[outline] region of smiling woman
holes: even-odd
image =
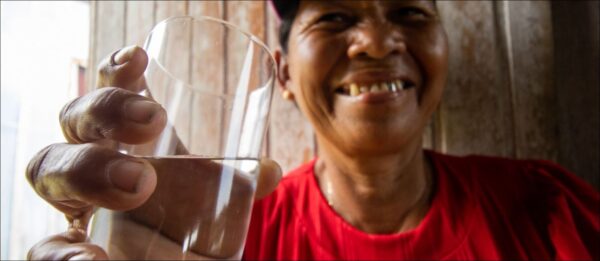
[[[244,253],[245,259],[450,259],[480,260],[485,259],[599,259],[600,193],[566,169],[550,161],[559,158],[558,126],[569,123],[556,118],[557,97],[553,82],[553,52],[553,35],[561,35],[561,31],[552,31],[552,7],[549,2],[527,1],[371,1],[314,1],[272,0],[276,13],[281,20],[279,39],[283,48],[278,48],[272,39],[279,20],[266,18],[266,5],[261,2],[152,2],[147,17],[157,18],[167,14],[213,14],[241,25],[276,47],[275,56],[279,69],[278,79],[284,100],[275,101],[286,105],[275,106],[273,125],[266,154],[283,163],[286,171],[293,168],[285,158],[296,158],[300,166],[290,171],[270,195],[255,201]],[[67,177],[90,177],[84,167],[74,170],[53,162],[61,156],[59,147],[90,148],[90,144],[53,144],[31,160],[28,177],[38,192],[56,183],[66,187],[40,195],[66,213],[70,221],[86,219],[95,203],[86,198],[102,198],[101,207],[114,207],[129,198],[81,190],[94,182],[85,183]],[[77,254],[99,257],[106,256],[103,250],[82,240],[86,236],[76,228],[44,240],[32,248],[30,258],[39,259]],[[113,32],[129,32],[131,4],[122,2],[94,2],[94,43],[99,43]],[[98,88],[110,85],[126,88],[139,81],[140,74],[116,82],[116,75],[125,68],[103,60]],[[139,48],[124,48],[123,52],[130,69],[143,63],[144,51]],[[96,170],[107,168],[100,160],[101,154],[83,153],[81,163],[99,162],[88,168]],[[116,17],[109,21],[123,27],[103,27],[102,15],[107,9]],[[314,141],[296,133],[308,123],[314,131]],[[589,49],[592,57],[590,68],[597,68],[597,47]],[[227,80],[227,68],[236,62],[217,69],[215,74]],[[283,107],[297,108],[304,116],[290,115]],[[85,126],[114,125],[110,122],[81,122]],[[141,170],[120,173],[126,178],[138,177]],[[103,92],[101,88],[85,96],[97,100]],[[70,134],[85,135],[84,131],[64,126]],[[111,57],[111,52],[105,49],[93,57]],[[596,113],[597,100],[591,100],[590,114]],[[597,161],[589,161],[589,170],[597,170]],[[161,169],[148,163],[146,173]],[[233,48],[218,52],[226,59]],[[583,149],[597,154],[598,146]],[[72,115],[76,112],[68,108],[62,114]],[[82,194],[65,194],[70,188]],[[121,35],[116,46],[129,37]],[[597,73],[591,82],[598,86]]]
[[[329,143],[346,153],[352,152],[353,156],[365,159],[378,157],[383,153],[396,150],[402,146],[420,147],[422,132],[439,102],[446,79],[447,57],[447,41],[435,6],[430,2],[401,2],[388,2],[383,6],[373,6],[365,2],[322,3],[303,2],[299,5],[303,15],[295,17],[288,44],[289,52],[300,55],[287,55],[290,59],[284,59],[281,68],[284,86],[296,96],[300,108],[323,140],[317,140],[323,150]],[[353,84],[362,93],[353,98],[338,94],[340,88],[351,88]],[[386,90],[385,82],[397,82],[396,92],[380,92],[382,84]],[[406,84],[407,89],[397,90]],[[405,55],[409,49],[413,55]],[[358,140],[371,142],[354,143]],[[358,166],[347,166],[352,169]]]

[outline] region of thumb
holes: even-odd
[[[49,237],[35,244],[29,251],[27,256],[27,260],[108,260],[108,256],[104,250],[98,246],[88,242],[85,233],[74,229],[70,229],[67,232]]]
[[[255,197],[256,199],[260,199],[268,195],[274,191],[282,177],[282,171],[280,166],[276,162],[272,160],[267,158],[260,159],[260,168]]]
[[[145,85],[143,74],[148,63],[148,57],[145,51],[141,47],[133,45],[134,46],[128,46],[116,51],[106,58],[99,64],[98,68],[97,87],[99,88],[111,86],[123,88],[135,92],[142,91]]]

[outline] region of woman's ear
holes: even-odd
[[[274,57],[278,68],[277,80],[281,89],[282,93],[284,99],[289,100],[295,100],[292,92],[290,86],[291,79],[290,79],[288,63],[287,58],[280,49],[276,49],[274,53]]]

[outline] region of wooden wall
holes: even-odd
[[[444,98],[424,136],[424,147],[459,155],[476,154],[497,155],[518,158],[536,158],[557,161],[598,187],[600,183],[598,179],[598,121],[584,121],[587,116],[565,117],[572,108],[564,105],[577,106],[577,112],[589,112],[598,116],[598,77],[588,73],[588,82],[576,81],[580,86],[575,94],[563,88],[569,71],[560,68],[571,68],[583,60],[590,62],[582,71],[587,72],[598,67],[597,32],[584,36],[596,41],[596,48],[590,44],[583,47],[595,49],[590,56],[572,58],[562,49],[575,46],[560,35],[570,32],[568,12],[556,12],[556,4],[543,1],[437,1],[448,36],[451,50],[449,79]],[[92,6],[91,44],[89,62],[88,86],[95,82],[95,65],[102,59],[121,47],[133,44],[142,45],[145,36],[154,24],[170,16],[185,15],[208,15],[230,21],[253,33],[274,49],[277,45],[277,20],[266,1],[93,1]],[[271,123],[268,135],[266,153],[282,165],[285,172],[314,157],[316,145],[311,127],[292,103],[282,99],[278,89],[273,101]],[[572,104],[580,100],[572,97],[588,97],[582,104]],[[576,25],[590,27],[587,20]],[[598,2],[587,2],[591,6],[598,7]],[[571,8],[562,4],[561,10]],[[558,19],[554,13],[561,15]]]

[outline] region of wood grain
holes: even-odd
[[[90,24],[88,56],[87,66],[85,75],[86,79],[85,78],[86,83],[85,86],[86,88],[85,93],[88,93],[96,88],[96,74],[98,59],[95,54],[96,50],[96,40],[98,36],[98,28],[97,30],[98,23],[96,20],[98,13],[98,2],[93,0],[90,4]]]
[[[226,104],[220,95],[224,94],[224,70],[225,66],[224,59],[224,46],[222,42],[215,42],[224,38],[224,31],[222,27],[206,27],[200,28],[194,27],[192,36],[191,83],[194,89],[198,90],[193,93],[191,108],[192,118],[195,123],[191,125],[190,146],[190,151],[195,154],[206,155],[221,155],[222,141],[224,134],[222,119]],[[223,3],[214,1],[189,2],[189,15],[194,17],[203,16],[209,16],[222,19],[224,12]]]
[[[155,1],[155,18],[154,20],[155,24],[160,22],[165,19],[175,16],[182,16],[187,15],[188,1]]]
[[[558,152],[558,133],[555,90],[552,76],[553,62],[552,33],[550,3],[545,1],[503,1],[497,3],[501,30],[499,30],[506,45],[506,55],[509,65],[509,77],[511,84],[514,118],[515,146],[515,156],[519,158],[539,158],[556,160]]]
[[[185,85],[189,84],[190,74],[190,58],[189,54],[191,35],[191,27],[186,29],[176,30],[167,30],[165,37],[169,37],[163,44],[165,55],[163,61],[163,65],[173,77],[173,81],[168,83],[162,94],[154,93],[156,99],[164,102],[160,103],[170,112],[169,119],[169,124],[174,126],[176,134],[185,145],[189,142],[190,136],[191,115],[189,109],[192,102],[192,98]],[[187,15],[188,2],[184,1],[157,1],[155,6],[156,12],[155,23],[157,24],[168,18]]]
[[[126,12],[125,45],[134,45],[143,46],[146,36],[148,35],[154,24],[155,8],[155,3],[152,1],[126,1]]]
[[[98,63],[109,56],[114,52],[124,47],[125,39],[125,2],[117,1],[94,1],[92,7],[92,16],[94,20],[92,23],[92,37],[91,41],[92,47],[90,53],[89,74],[90,78],[88,82],[91,89],[95,89],[96,85]]]
[[[498,43],[497,30],[494,18],[494,7],[492,2],[484,1],[445,1],[438,4],[444,25],[448,35],[450,46],[450,58],[448,82],[440,108],[442,112],[441,123],[444,134],[441,146],[446,148],[446,152],[454,154],[481,154],[505,156],[511,157],[515,155],[510,86],[506,71],[506,65]]]
[[[230,124],[226,130],[236,136],[242,134],[242,122],[234,119],[241,116],[235,110],[238,108],[247,108],[249,100],[242,97],[245,97],[261,85],[261,79],[258,69],[260,59],[252,58],[250,68],[248,85],[241,88],[237,87],[241,80],[242,69],[251,50],[255,52],[254,55],[260,55],[260,50],[256,46],[251,44],[246,36],[233,30],[228,30],[225,36],[225,85],[225,93],[232,96],[235,95],[235,102],[230,105],[234,111],[224,115],[224,123]],[[253,35],[264,41],[265,36],[264,23],[264,2],[260,1],[225,1],[225,18],[240,29]],[[235,151],[240,152],[238,145],[231,143],[226,145],[226,150]]]
[[[555,65],[553,78],[556,85],[557,102],[556,109],[559,120],[559,163],[594,185],[600,191],[600,131],[600,72],[600,1],[557,1],[551,2]]]

